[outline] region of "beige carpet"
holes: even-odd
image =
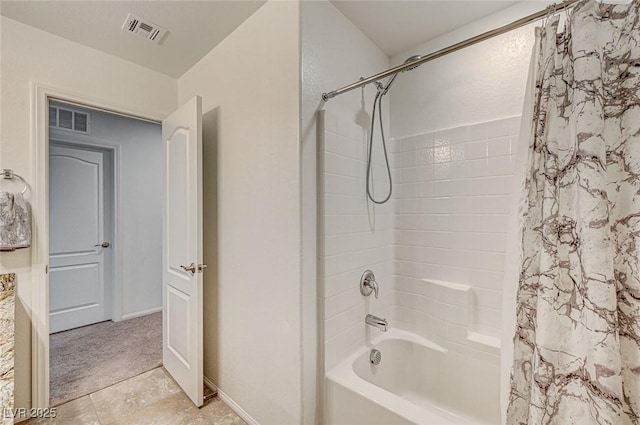
[[[110,321],[87,326],[50,335],[50,401],[53,406],[94,392],[162,365],[162,316],[159,312],[148,315],[115,323]]]

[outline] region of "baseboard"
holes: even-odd
[[[225,393],[218,388],[211,380],[204,376],[203,378],[205,385],[213,391],[217,393],[219,398],[226,404],[242,419],[249,425],[261,425],[243,409],[232,399]]]
[[[135,318],[162,311],[162,307],[158,307],[154,308],[137,312],[128,314],[122,316],[122,320],[126,320]]]

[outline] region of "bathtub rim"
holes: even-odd
[[[445,354],[449,351],[438,344],[412,332],[392,328],[388,331],[377,336],[372,340],[352,353],[326,373],[325,378],[335,384],[352,391],[386,409],[408,421],[420,425],[470,425],[475,423],[464,417],[440,408],[434,404],[430,406],[420,406],[370,382],[358,376],[354,369],[354,363],[360,356],[364,355],[378,344],[387,340],[396,340],[407,341]],[[439,424],[433,421],[444,421]],[[329,388],[325,388],[325,396]]]

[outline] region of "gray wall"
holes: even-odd
[[[95,145],[118,147],[119,156],[116,160],[116,167],[120,179],[119,190],[120,212],[120,246],[122,253],[120,268],[122,272],[122,314],[124,319],[162,307],[161,267],[162,263],[162,197],[163,163],[161,125],[105,113],[52,102],[54,106],[90,113],[90,134],[86,134],[51,128],[50,133],[50,141],[79,142]]]

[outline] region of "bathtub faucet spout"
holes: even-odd
[[[386,333],[387,329],[388,323],[386,319],[380,318],[370,314],[367,314],[366,319],[366,324],[369,325],[376,327],[382,331]]]

